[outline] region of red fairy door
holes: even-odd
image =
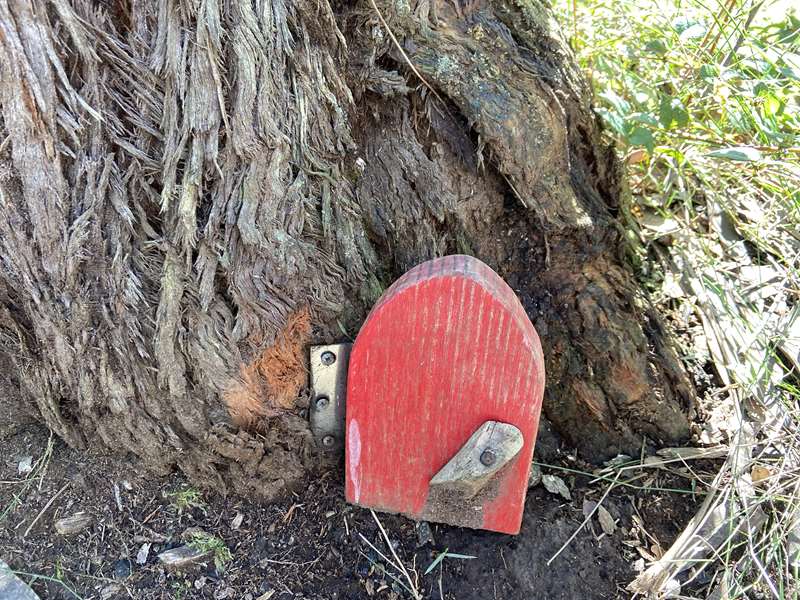
[[[543,359],[539,337],[514,292],[493,270],[475,258],[458,255],[428,261],[407,272],[383,294],[364,324],[352,348],[349,364],[346,411],[346,497],[349,502],[381,511],[406,514],[412,518],[509,533],[519,532],[545,383]]]

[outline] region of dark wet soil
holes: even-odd
[[[690,489],[692,483],[679,473],[637,473],[633,487],[616,488],[602,504],[618,522],[614,533],[605,535],[595,517],[554,561],[547,563],[584,520],[583,501],[597,501],[609,485],[561,469],[590,470],[551,446],[543,454],[552,467],[543,472],[563,477],[571,491],[571,501],[547,492],[541,484],[529,490],[521,534],[512,536],[430,524],[433,541],[424,537],[414,522],[400,516],[377,515],[412,584],[401,572],[371,512],[344,503],[341,466],[328,465],[281,502],[265,505],[204,490],[191,506],[181,507],[177,493],[192,488],[180,474],[161,478],[139,469],[133,460],[94,448],[88,452],[72,451],[36,424],[4,430],[0,463],[0,556],[43,598],[159,598],[316,599],[411,598],[408,588],[416,588],[423,599],[628,598],[625,588],[646,561],[666,549],[694,511],[700,498],[654,488]],[[157,558],[158,553],[183,544],[182,535],[192,526],[220,539],[230,551],[230,560],[221,554],[218,567],[211,558],[185,571],[167,571]],[[92,516],[92,524],[79,534],[66,538],[55,531],[54,520],[83,510]],[[23,478],[17,474],[19,460],[32,455],[34,463],[47,453],[48,443],[52,449],[45,468]],[[429,565],[444,551],[473,558],[448,556],[425,575]],[[136,560],[145,544],[151,544],[144,565]]]

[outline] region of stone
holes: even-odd
[[[58,533],[63,536],[68,536],[75,535],[88,528],[92,521],[92,517],[88,513],[81,511],[69,516],[58,519],[54,522],[54,526],[57,532]]]
[[[541,467],[537,464],[532,464],[529,476],[528,489],[534,488],[540,484],[542,480],[542,475],[543,475]]]
[[[136,560],[137,564],[142,565],[146,564],[151,546],[151,542],[144,542],[137,553]]]
[[[29,474],[32,470],[33,457],[29,455],[29,456],[22,457],[18,464],[18,475],[23,476]]]
[[[189,567],[202,562],[209,556],[209,552],[204,552],[190,546],[185,545],[162,552],[158,556],[159,561],[168,568],[177,570]]]
[[[30,587],[14,574],[8,565],[0,559],[0,600],[40,600],[38,595],[32,591]]]
[[[114,578],[119,579],[124,579],[130,576],[132,572],[132,562],[128,559],[120,559],[115,562],[113,568],[113,574]]]
[[[417,548],[421,548],[427,544],[435,545],[435,543],[431,527],[428,522],[423,521],[418,523],[416,527],[417,539]]]

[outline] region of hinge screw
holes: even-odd
[[[491,449],[486,449],[481,453],[480,457],[480,461],[483,465],[488,467],[493,465],[496,461],[496,454]]]
[[[322,438],[322,442],[323,446],[327,447],[331,447],[334,445],[335,441],[334,437],[330,435],[327,435]]]
[[[324,409],[329,405],[330,401],[328,397],[326,396],[320,396],[320,397],[316,399],[315,404],[316,409],[318,410],[322,410]]]
[[[323,365],[328,366],[332,365],[336,360],[336,356],[333,352],[329,351],[324,351],[321,355],[321,361]]]

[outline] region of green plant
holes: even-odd
[[[475,556],[449,552],[449,549],[446,548],[443,552],[439,553],[427,568],[423,575],[427,575],[430,573],[447,558],[452,559],[468,560],[477,558]]]
[[[201,493],[195,489],[190,487],[186,487],[182,489],[167,493],[171,506],[180,514],[192,508],[197,508],[205,512],[206,505],[202,498]]]
[[[800,553],[800,507],[796,501],[800,483],[797,449],[800,405],[798,382],[800,331],[800,227],[800,25],[796,5],[786,0],[625,0],[556,0],[555,8],[595,92],[596,110],[628,171],[629,190],[621,205],[623,222],[645,285],[664,311],[692,315],[704,337],[721,389],[713,401],[724,404],[737,421],[717,441],[727,443],[728,455],[698,514],[661,560],[654,562],[650,589],[631,588],[640,593],[664,592],[666,583],[680,573],[684,585],[693,585],[704,568],[713,571],[703,595],[713,592],[737,598],[753,592],[777,598],[794,597]],[[698,554],[696,541],[710,536],[700,525],[713,514],[721,520],[721,542],[704,555]]]
[[[172,593],[173,600],[182,600],[191,589],[191,584],[186,581],[176,582],[178,581],[172,583],[173,595]]]
[[[220,573],[224,571],[226,564],[232,560],[232,554],[229,549],[221,538],[205,533],[197,533],[192,535],[189,546],[200,552],[211,554],[213,558],[216,570]]]
[[[627,163],[631,182],[631,201],[625,206],[633,232],[641,223],[643,213],[676,214],[691,220],[702,207],[710,190],[734,201],[723,206],[740,223],[749,241],[764,251],[785,260],[787,249],[781,238],[790,234],[800,222],[800,40],[797,34],[800,22],[787,5],[769,11],[771,5],[746,1],[705,2],[701,0],[602,2],[590,1],[573,4],[564,0],[556,4],[568,29],[575,32],[572,43],[593,84],[599,113]],[[740,201],[755,200],[764,210],[766,219],[754,221],[742,217]],[[761,227],[772,216],[771,227]],[[779,214],[788,217],[775,222]]]

